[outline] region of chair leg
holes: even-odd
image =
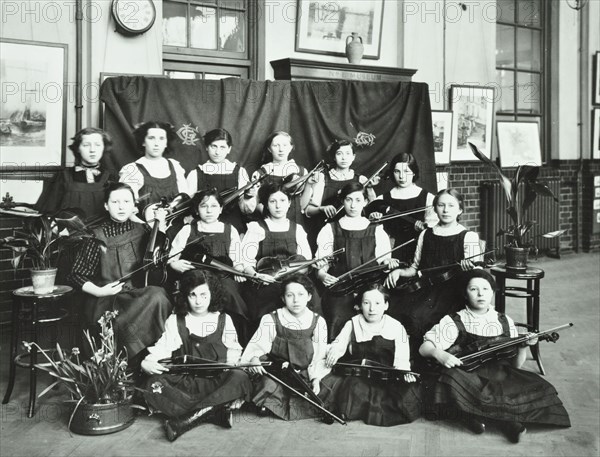
[[[18,300],[13,297],[12,325],[11,346],[10,355],[9,378],[8,386],[3,399],[2,404],[7,404],[9,401],[13,391],[16,373],[16,366],[17,348],[20,330],[19,326],[18,305]]]
[[[37,362],[37,348],[33,345],[30,355],[30,392],[28,412],[27,417],[29,418],[33,417],[34,413],[35,406],[36,392],[37,370],[35,366]],[[38,342],[37,327],[38,324],[37,319],[38,319],[37,312],[37,304],[33,302],[32,307],[32,335],[33,341]]]

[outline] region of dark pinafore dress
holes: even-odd
[[[74,172],[74,168],[68,168],[63,171],[64,193],[61,200],[59,209],[74,208],[80,208],[84,213],[85,221],[91,221],[105,214],[104,201],[104,189],[110,177],[109,171],[102,171],[98,180],[94,183],[80,182],[74,180],[73,176]],[[67,245],[61,251],[57,261],[57,284],[65,284],[67,276],[76,258],[80,244],[75,245]]]
[[[324,186],[321,206],[331,205],[337,208],[343,204],[339,194],[343,187],[353,182],[359,182],[359,175],[355,172],[353,179],[343,180],[332,180],[328,172],[324,173]],[[318,234],[325,224],[326,216],[322,214],[307,219],[308,230],[307,228],[308,239],[312,249],[316,250],[316,241]],[[339,214],[343,215],[343,211]]]
[[[169,296],[163,288],[154,286],[142,287],[143,272],[126,282],[122,292],[116,295],[104,297],[96,297],[84,293],[84,300],[82,312],[85,327],[95,330],[99,319],[105,311],[118,311],[119,313],[115,320],[118,344],[125,347],[130,359],[158,340],[164,330],[164,324],[171,312],[172,306]],[[142,264],[144,251],[147,240],[147,232],[142,224],[135,224],[134,229],[116,236],[106,237],[101,226],[93,230],[97,239],[105,243],[106,249],[102,250],[99,276],[93,279],[94,284],[100,287],[115,281],[139,268]]]
[[[151,376],[146,382],[144,397],[151,410],[159,411],[170,417],[180,416],[198,409],[226,404],[239,399],[249,401],[252,385],[248,376],[243,370],[227,370],[213,377],[202,377],[191,374],[163,374]],[[225,314],[220,313],[216,330],[208,336],[202,337],[190,333],[185,323],[185,317],[177,315],[177,321],[178,331],[183,344],[179,349],[173,352],[172,357],[187,355],[199,357],[208,360],[223,363],[227,363],[227,349],[222,341],[223,331],[225,327]]]
[[[276,310],[272,314],[276,329],[276,336],[273,341],[271,352],[264,358],[290,362],[295,369],[299,371],[300,376],[310,385],[307,370],[313,359],[314,351],[312,340],[319,316],[313,312],[313,319],[309,328],[300,330],[283,327]],[[279,417],[285,420],[297,420],[319,416],[317,410],[308,403],[267,377],[261,376],[255,383],[252,401],[258,406],[263,406]],[[282,379],[285,383],[287,379]]]
[[[450,369],[438,366],[439,374],[432,387],[427,387],[427,417],[432,419],[441,418],[453,418],[471,415],[484,418],[529,424],[540,424],[570,427],[570,419],[554,387],[544,379],[535,373],[513,367],[510,359],[488,361],[470,373],[458,367]],[[458,338],[448,352],[477,341],[484,342],[490,338],[468,333],[459,315],[455,313],[451,316],[458,329]],[[498,313],[503,329],[502,337],[510,337],[509,325],[505,315]]]
[[[199,167],[196,168],[197,174],[197,187],[198,191],[215,188],[220,193],[227,190],[238,190],[238,178],[240,170],[240,166],[236,163],[233,172],[229,174],[207,174]],[[219,219],[234,226],[241,235],[247,231],[247,223],[252,219],[242,213],[236,200],[230,203],[223,211]]]
[[[331,222],[334,238],[334,251],[345,247],[345,253],[337,257],[337,261],[331,265],[328,274],[338,277],[345,273],[374,258],[376,243],[375,234],[376,226],[370,224],[365,230],[344,230],[338,222]],[[330,292],[326,289],[322,297],[323,314],[328,325],[329,340],[333,341],[341,330],[346,322],[355,315],[354,304],[355,298],[353,294],[340,295]],[[374,261],[366,267],[375,266]]]
[[[394,246],[398,246],[414,238],[418,237],[418,233],[414,228],[414,222],[410,222],[400,218],[396,218],[383,224],[385,230],[388,235],[394,239]],[[428,192],[423,188],[420,193],[416,197],[409,199],[396,199],[391,197],[391,192],[388,192],[383,195],[383,200],[387,206],[401,212],[409,211],[426,206]],[[398,250],[393,252],[393,257],[410,265],[413,260],[416,247],[416,241]],[[407,216],[410,220],[415,220],[424,221],[425,211],[421,211]]]
[[[302,212],[301,203],[300,204],[301,192],[300,194],[291,198],[290,203],[290,207],[287,214],[287,218],[292,221],[305,227],[305,218]],[[277,184],[283,183],[285,177],[271,175],[262,182],[269,182]],[[261,167],[261,170],[266,173],[265,169]],[[304,171],[303,167],[298,167]]]
[[[204,235],[210,235],[200,242],[192,245],[185,248],[180,259],[198,262],[202,261],[196,255],[207,253],[215,259],[232,267],[232,262],[229,256],[229,252],[231,241],[231,225],[224,223],[224,232],[199,232],[197,222],[193,221],[190,225],[190,234],[187,243],[193,242],[195,240]],[[224,306],[224,311],[230,315],[238,333],[239,338],[242,343],[246,342],[248,337],[247,332],[248,319],[249,319],[247,306],[241,294],[241,290],[240,283],[237,283],[230,274],[216,272],[216,270],[211,269],[207,271],[215,272],[219,277],[223,290],[226,295]]]
[[[281,298],[281,288],[279,284],[263,285],[258,286],[250,281],[246,281],[243,285],[242,295],[247,305],[250,316],[252,333],[257,327],[262,316],[271,312],[280,307],[282,303]],[[297,248],[296,233],[297,227],[296,223],[290,220],[288,232],[274,232],[270,231],[265,221],[262,220],[258,222],[265,232],[265,238],[260,242],[258,252],[256,257],[257,261],[265,257],[281,257],[285,259],[289,257],[297,255]]]
[[[417,355],[424,334],[444,316],[458,310],[464,302],[464,283],[462,270],[457,266],[453,271],[454,275],[446,281],[439,282],[433,277],[434,285],[424,287],[414,292],[408,293],[400,293],[396,290],[391,291],[388,314],[402,323],[410,337],[411,342],[411,354]],[[432,267],[457,263],[464,259],[464,240],[468,231],[464,230],[456,235],[446,236],[439,236],[434,234],[431,227],[425,231],[419,268],[421,270]]]
[[[163,178],[158,178],[151,176],[147,169],[141,163],[135,163],[144,178],[144,183],[138,193],[140,198],[148,193],[149,195],[140,201],[141,209],[142,209],[149,204],[160,202],[162,197],[165,197],[169,200],[176,196],[179,192],[176,173],[172,161],[166,158],[169,167],[170,175]]]
[[[421,403],[420,386],[416,383],[408,383],[400,381],[384,381],[360,377],[329,374],[322,381],[323,386],[320,395],[324,402],[326,407],[336,413],[345,415],[348,420],[363,420],[367,425],[390,426],[408,423],[413,421],[419,417],[421,410]],[[348,351],[348,355],[342,361],[353,363],[365,359],[384,364],[389,367],[393,366],[395,354],[395,342],[378,335],[369,341],[357,342],[354,330],[354,321],[352,321],[353,327],[351,341]]]

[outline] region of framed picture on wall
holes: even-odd
[[[522,165],[541,166],[542,164],[539,129],[539,124],[535,121],[498,121],[497,126],[498,146],[501,168],[514,167]]]
[[[593,128],[592,143],[592,159],[600,159],[600,108],[594,108],[593,111],[593,120],[592,124]]]
[[[452,133],[452,121],[453,113],[450,111],[432,111],[432,123],[435,160],[436,165],[450,164],[450,157]]]
[[[67,44],[63,44],[6,39],[2,38],[0,42],[0,73],[2,77],[2,99],[0,103],[0,147],[2,151],[2,171],[15,171],[31,170],[40,171],[57,169],[65,165],[66,107]]]
[[[384,0],[357,1],[353,0],[297,0],[296,31],[295,51],[300,52],[345,56],[346,39],[354,33],[361,37],[364,48],[363,58],[370,59],[379,59],[382,27]]]
[[[594,79],[593,100],[593,104],[600,105],[600,51],[595,53],[594,66],[593,64],[594,72]]]
[[[491,155],[491,149],[493,126],[495,91],[493,87],[473,86],[454,85],[450,86],[450,105],[453,116],[453,123],[451,157],[452,162],[478,161],[468,146],[468,142],[474,143],[489,159]]]

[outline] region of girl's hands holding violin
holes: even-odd
[[[460,263],[461,269],[464,271],[468,271],[473,269],[477,266],[470,260],[461,260]]]
[[[447,368],[451,368],[463,365],[462,361],[453,355],[445,351],[439,349],[435,349],[432,355],[441,365]]]
[[[124,283],[116,281],[100,287],[94,285],[94,291],[90,290],[91,294],[97,297],[104,297],[116,295],[122,291]]]
[[[323,259],[321,260],[320,260],[313,265],[313,268],[317,270],[320,270],[328,266],[328,262],[327,259]]]
[[[335,217],[337,210],[333,205],[328,205],[324,206],[319,206],[319,210],[323,213],[324,213],[327,218],[331,218]]]
[[[180,273],[184,273],[186,271],[192,270],[196,268],[188,261],[186,260],[179,259],[168,264],[173,270]]]
[[[312,389],[316,396],[317,395],[318,395],[320,391],[320,380],[315,378],[311,381],[312,385]]]
[[[530,338],[523,343],[523,347],[536,345],[538,342],[538,338],[535,333],[530,332],[525,335],[526,336]]]
[[[241,283],[246,281],[247,279],[244,277],[235,275],[234,277],[235,281]],[[234,264],[234,269],[243,273],[244,269],[243,265],[239,264],[235,265]]]
[[[317,276],[320,281],[326,286],[331,286],[334,284],[338,282],[338,278],[332,275],[331,275],[326,271],[322,269],[318,271]]]
[[[413,374],[409,374],[409,373],[404,375],[404,381],[408,383],[416,382],[417,380]]]
[[[336,350],[334,345],[331,345],[328,349],[328,351],[325,360],[325,364],[327,368],[332,368],[337,362],[342,355],[339,350]]]
[[[266,374],[266,370],[264,368],[261,364],[261,362],[259,358],[255,356],[250,360],[249,364],[254,366],[248,368],[248,371],[252,374],[260,375],[264,375]]]
[[[427,227],[427,226],[424,221],[417,220],[416,222],[415,220],[414,228],[416,232],[420,232],[426,229]]]
[[[379,212],[372,212],[371,214],[370,212],[368,219],[371,221],[376,221],[380,219],[383,217],[383,213]]]
[[[400,277],[409,278],[415,276],[415,272],[413,268],[397,268],[389,273],[385,280],[384,285],[386,288],[391,289],[395,287]]]
[[[398,259],[392,258],[388,258],[390,259],[385,259],[382,263],[387,266],[389,270],[391,270],[398,269],[400,266],[400,262]]]
[[[169,369],[165,367],[161,364],[155,361],[152,361],[145,359],[141,363],[141,367],[144,372],[151,375],[158,375],[169,371]]]

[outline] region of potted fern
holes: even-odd
[[[512,179],[508,178],[497,164],[483,154],[474,144],[468,142],[473,154],[481,161],[489,165],[496,171],[504,191],[507,201],[507,213],[513,223],[507,227],[500,229],[496,236],[506,236],[506,268],[518,271],[526,270],[529,251],[537,249],[530,235],[531,230],[537,222],[526,219],[526,211],[539,195],[543,197],[551,197],[558,203],[558,199],[547,185],[537,181],[540,167],[526,165],[518,166]],[[546,238],[554,238],[563,234],[566,230],[559,230],[540,235]]]

